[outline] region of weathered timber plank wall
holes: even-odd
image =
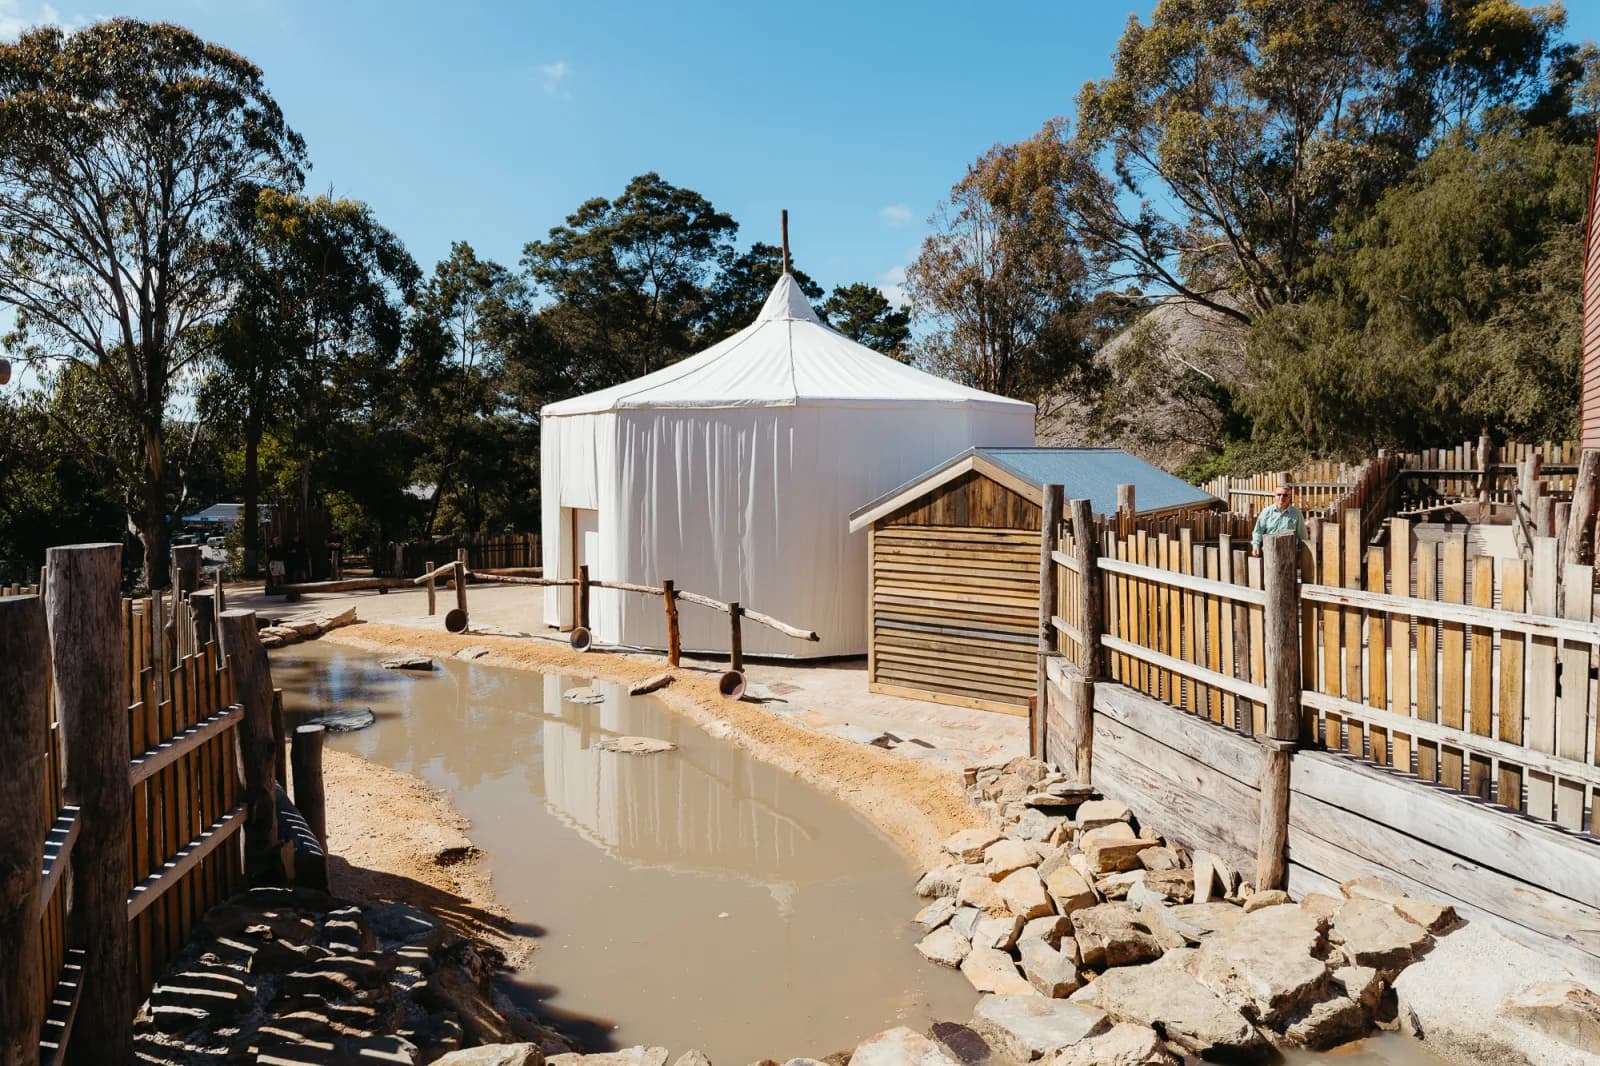
[[[1360,876],[1379,874],[1417,895],[1449,901],[1466,918],[1485,922],[1562,957],[1594,964],[1600,954],[1600,849],[1590,839],[1529,818],[1511,816],[1503,808],[1331,753],[1302,750],[1292,760],[1288,847],[1288,887],[1297,897],[1311,891],[1338,894],[1338,883]]]

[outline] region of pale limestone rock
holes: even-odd
[[[1266,1058],[1270,1047],[1245,1017],[1193,978],[1183,968],[1182,952],[1176,952],[1151,965],[1110,970],[1071,996],[1070,1002],[1094,1006],[1104,1011],[1115,1021],[1155,1027],[1165,1033],[1167,1041],[1187,1052],[1210,1059],[1255,1061]]]
[[[1324,998],[1328,975],[1327,965],[1317,957],[1324,946],[1325,921],[1298,908],[1276,906],[1249,914],[1231,929],[1206,940],[1191,959],[1191,973],[1201,983],[1253,1022],[1275,1027],[1310,1004]]]
[[[1407,897],[1404,890],[1384,879],[1372,876],[1349,880],[1340,885],[1340,891],[1345,898],[1375,900],[1392,904]]]
[[[956,897],[962,880],[974,873],[981,873],[981,866],[962,864],[948,864],[930,869],[918,882],[914,891],[921,898]]]
[[[1298,904],[1301,908],[1330,920],[1342,902],[1342,899],[1318,893],[1309,893],[1302,897]]]
[[[986,915],[982,910],[974,907],[962,907],[957,909],[949,924],[951,928],[968,940],[972,938],[977,922],[983,919]]]
[[[976,922],[971,939],[973,947],[982,947],[1008,951],[1017,943],[1024,924],[1023,918],[1011,915],[1001,917],[983,918]]]
[[[1434,901],[1408,898],[1394,902],[1393,906],[1396,912],[1432,933],[1442,932],[1457,923],[1458,917],[1452,906]]]
[[[317,620],[297,620],[283,623],[284,627],[294,630],[303,639],[310,639],[319,636],[323,631],[323,627]]]
[[[551,1056],[546,1059],[547,1066],[665,1066],[669,1053],[667,1048],[659,1047],[635,1046],[616,1051],[588,1054],[565,1053]]]
[[[1126,823],[1117,822],[1081,833],[1079,841],[1079,848],[1088,867],[1096,877],[1109,873],[1134,870],[1140,868],[1139,853],[1146,845],[1134,835]]]
[[[1079,805],[1075,819],[1075,825],[1080,831],[1097,828],[1115,823],[1127,824],[1131,821],[1132,813],[1127,804],[1108,800],[1089,800]]]
[[[675,1060],[673,1066],[712,1066],[712,1062],[706,1053],[696,1048],[685,1053]],[[800,1060],[791,1060],[784,1066],[791,1066],[796,1063],[806,1066],[813,1060],[798,1059]]]
[[[1192,857],[1194,891],[1193,902],[1200,903],[1227,896],[1237,888],[1240,878],[1231,865],[1212,853],[1197,850]]]
[[[1167,1051],[1164,1042],[1152,1029],[1142,1025],[1119,1023],[1103,1033],[1088,1038],[1055,1054],[1049,1061],[1049,1066],[1179,1066],[1179,1061]]]
[[[949,922],[957,910],[954,900],[949,897],[939,897],[918,912],[912,921],[931,931]]]
[[[999,881],[1020,869],[1037,866],[1040,861],[1035,851],[1024,841],[1006,838],[991,844],[984,852],[984,871],[992,880]]]
[[[1519,990],[1506,1000],[1504,1010],[1506,1015],[1560,1042],[1580,1050],[1600,1055],[1600,993],[1572,980],[1552,980],[1538,982]]]
[[[1120,900],[1125,899],[1133,885],[1142,882],[1145,872],[1141,869],[1135,868],[1124,872],[1109,874],[1095,880],[1095,890],[1099,897],[1105,900]]]
[[[984,859],[986,849],[1002,838],[1001,834],[986,828],[973,828],[959,831],[945,840],[942,848],[962,864],[981,863]]]
[[[1216,934],[1231,929],[1245,918],[1241,908],[1227,902],[1216,902],[1185,904],[1163,909],[1154,913],[1153,918],[1191,943],[1199,943]]]
[[[350,607],[338,613],[319,620],[324,630],[329,630],[354,624],[357,619],[356,608]]]
[[[971,946],[969,942],[947,924],[936,929],[920,940],[916,946],[917,951],[930,961],[951,968],[957,968],[970,952]]]
[[[1178,869],[1153,871],[1146,869],[1142,874],[1141,881],[1146,888],[1172,902],[1185,903],[1191,901],[1193,894],[1193,875],[1190,869]]]
[[[452,1051],[434,1060],[435,1066],[513,1066],[544,1066],[546,1059],[540,1047],[532,1043],[514,1043],[489,1045]]]
[[[1072,869],[1076,871],[1086,884],[1092,884],[1097,875],[1082,852],[1074,850],[1069,856],[1068,862]]]
[[[957,896],[957,903],[962,906],[971,906],[995,916],[1002,915],[1008,912],[1008,907],[999,885],[985,874],[980,873],[970,875],[962,880]]]
[[[1269,907],[1285,905],[1293,902],[1287,892],[1280,890],[1264,890],[1249,894],[1244,900],[1243,909],[1247,914]]]
[[[1146,870],[1161,871],[1180,869],[1182,865],[1178,854],[1173,848],[1165,846],[1150,846],[1137,853],[1141,864]]]
[[[849,1061],[849,1066],[957,1066],[956,1061],[936,1042],[906,1027],[900,1027],[874,1035],[857,1045]]]
[[[1284,1036],[1290,1043],[1304,1046],[1312,1050],[1325,1050],[1359,1038],[1367,1032],[1370,1020],[1369,1013],[1352,999],[1341,995],[1314,1003],[1296,1016],[1284,1029]]]
[[[1068,996],[1080,986],[1076,965],[1070,957],[1051,947],[1043,939],[1033,939],[1019,943],[1020,966],[1027,980],[1043,997],[1062,998]]]
[[[1014,833],[1021,840],[1044,842],[1050,840],[1057,830],[1063,826],[1070,826],[1071,820],[1063,816],[1054,816],[1032,807],[1028,807],[1019,814]]]
[[[998,883],[999,892],[1010,912],[1025,921],[1054,914],[1054,907],[1035,869],[1026,867],[1014,872]]]
[[[1033,987],[1018,973],[1015,963],[1007,952],[985,948],[974,948],[962,961],[959,968],[976,990],[983,993],[996,993],[1006,995],[1035,995]]]
[[[1054,948],[1059,948],[1063,938],[1071,936],[1072,924],[1069,918],[1063,915],[1051,915],[1030,920],[1024,924],[1018,937],[1018,943],[1032,939],[1041,939]]]
[[[1385,985],[1380,974],[1370,967],[1348,965],[1334,968],[1330,974],[1331,985],[1342,992],[1344,996],[1358,1003],[1369,1012],[1375,1010],[1382,997]]]
[[[1388,904],[1371,898],[1356,897],[1345,900],[1332,917],[1331,938],[1342,945],[1346,956],[1352,964],[1375,968],[1381,972],[1394,973],[1409,964],[1421,948],[1432,940],[1431,935],[1421,926],[1400,915]]]
[[[1091,1006],[1037,996],[992,995],[981,998],[974,1011],[971,1025],[1000,1051],[1020,1062],[1027,1062],[1075,1045],[1107,1029],[1109,1022],[1104,1012]]]
[[[1124,903],[1107,903],[1079,910],[1072,915],[1076,939],[1085,965],[1096,970],[1131,965],[1157,958],[1164,952],[1162,946],[1152,934],[1148,919],[1141,911]]]
[[[609,736],[600,738],[593,745],[596,750],[629,755],[646,755],[659,754],[676,750],[677,744],[656,738],[628,736]]]

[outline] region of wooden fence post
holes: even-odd
[[[424,573],[428,575],[425,582],[427,597],[428,615],[433,616],[436,612],[436,595],[435,580],[433,576],[434,564],[430,559],[424,562]]]
[[[1119,514],[1125,514],[1131,517],[1136,514],[1136,487],[1131,482],[1117,485],[1117,507]]]
[[[182,545],[172,548],[173,587],[175,598],[186,596],[197,590],[199,586],[201,559],[201,549],[199,545]]]
[[[1068,710],[1077,738],[1074,770],[1077,781],[1087,784],[1092,782],[1092,765],[1094,686],[1101,676],[1101,635],[1103,628],[1099,570],[1097,563],[1098,547],[1095,542],[1089,499],[1073,499],[1069,505],[1074,552],[1079,577],[1077,613],[1080,632],[1079,676],[1067,686]]]
[[[79,806],[79,832],[73,854],[68,941],[86,950],[84,979],[91,992],[83,997],[67,1054],[69,1064],[132,1061],[133,1004],[127,899],[132,881],[128,838],[132,815],[126,663],[122,650],[120,589],[122,549],[118,543],[53,547],[46,552],[50,574],[46,599],[54,689],[63,756],[63,783],[66,802]]]
[[[46,810],[45,775],[48,742],[49,641],[43,602],[38,596],[0,597],[0,703],[0,1066],[30,1066],[37,1062],[44,1000],[39,909],[40,875],[47,823],[55,812]]]
[[[578,572],[576,625],[585,629],[590,629],[590,584],[589,569],[586,563],[578,566]]]
[[[742,645],[741,619],[743,612],[739,603],[735,601],[729,604],[730,624],[730,670],[743,673],[744,668]]]
[[[268,658],[257,633],[255,611],[231,609],[220,616],[224,648],[234,675],[236,697],[244,710],[244,720],[238,730],[245,784],[239,800],[246,806],[245,837],[245,874],[251,881],[278,881],[284,878],[275,807],[276,765],[272,712],[273,694]]]
[[[327,849],[323,756],[325,736],[325,727],[319,724],[298,726],[293,736],[290,761],[293,773],[293,798],[294,802],[326,853]]]
[[[1587,565],[1595,563],[1595,521],[1597,505],[1600,501],[1600,450],[1586,448],[1581,454],[1571,502],[1571,509],[1566,530],[1566,549],[1565,562],[1569,565]]]
[[[216,605],[215,592],[211,590],[198,590],[190,595],[190,607],[192,614],[195,642],[197,652],[216,641],[215,625]]]
[[[1280,533],[1264,539],[1263,579],[1266,595],[1264,614],[1264,646],[1267,690],[1266,735],[1259,738],[1264,757],[1259,806],[1259,838],[1255,887],[1259,890],[1281,888],[1284,880],[1288,822],[1291,754],[1300,739],[1299,705],[1301,688],[1298,571],[1298,541],[1293,533]]]
[[[287,750],[288,740],[282,690],[275,687],[272,691],[271,714],[275,778],[276,782],[281,784],[287,782]]]
[[[463,615],[467,615],[466,565],[463,560],[465,556],[465,550],[461,550],[453,567],[452,577],[455,588],[456,605]]]
[[[1045,759],[1046,720],[1048,716],[1046,662],[1055,647],[1054,616],[1058,613],[1056,600],[1057,586],[1053,556],[1059,541],[1059,530],[1064,490],[1060,484],[1043,486],[1041,505],[1040,557],[1039,566],[1038,653],[1036,657],[1036,687],[1035,698],[1030,708],[1030,753],[1036,758]]]
[[[680,628],[673,580],[663,580],[662,589],[665,607],[668,641],[668,661],[670,666],[677,668],[680,664]]]
[[[1492,505],[1492,491],[1497,476],[1493,468],[1495,459],[1492,438],[1486,433],[1478,438],[1478,462],[1481,472],[1479,477],[1478,494],[1481,513],[1480,521],[1488,521],[1488,510]]]

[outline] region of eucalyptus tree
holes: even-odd
[[[175,386],[207,355],[205,336],[230,306],[238,262],[238,247],[229,239],[231,215],[262,188],[298,189],[305,164],[305,148],[264,86],[261,71],[246,59],[174,25],[117,18],[69,34],[56,27],[35,28],[0,46],[0,301],[14,308],[17,330],[10,340],[27,360],[74,364],[93,374],[108,401],[134,430],[140,462],[136,500],[127,518],[144,546],[146,581],[155,588],[166,585],[172,482],[165,429]]]

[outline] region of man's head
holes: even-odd
[[[1292,486],[1286,485],[1282,485],[1277,488],[1275,495],[1275,501],[1277,506],[1283,510],[1293,505],[1293,501],[1294,491]]]

